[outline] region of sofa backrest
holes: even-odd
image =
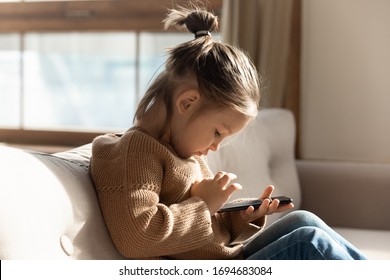
[[[91,178],[88,171],[89,159],[91,155],[91,144],[61,153],[47,154],[0,146],[0,259],[120,259],[124,258],[116,251],[105,226]],[[244,186],[244,190],[236,193],[234,197],[259,197],[264,187],[270,183],[276,186],[275,194],[291,196],[298,207],[300,203],[300,192],[295,167],[293,152],[295,132],[294,121],[291,114],[287,111],[278,109],[266,109],[261,111],[255,122],[242,134],[237,137],[234,142],[222,148],[219,152],[208,157],[212,171],[223,170],[238,174],[238,182]]]

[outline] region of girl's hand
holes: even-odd
[[[192,197],[196,196],[202,198],[206,203],[212,216],[221,208],[224,203],[226,203],[234,191],[242,189],[241,185],[236,183],[230,184],[231,181],[238,177],[234,174],[221,171],[215,175],[214,179],[205,179],[200,182],[196,182],[192,185],[191,192]]]
[[[274,213],[284,212],[285,211],[294,207],[295,206],[291,203],[286,205],[283,205],[279,206],[279,200],[276,199],[271,201],[271,196],[274,189],[274,186],[270,185],[265,188],[265,189],[262,196],[259,198],[263,200],[263,202],[257,210],[253,206],[249,206],[246,210],[242,210],[240,213],[242,218],[246,221],[248,222],[252,222],[266,215],[270,215]]]

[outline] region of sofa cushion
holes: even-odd
[[[221,170],[234,173],[239,177],[235,180],[243,186],[243,190],[234,193],[231,200],[244,197],[257,198],[262,194],[264,188],[268,185],[275,185],[275,190],[273,195],[285,195],[293,198],[296,209],[300,208],[301,200],[301,195],[295,162],[294,147],[295,149],[295,123],[294,118],[291,112],[283,109],[268,109],[260,111],[256,119],[239,135],[234,138],[231,143],[226,144],[216,153],[210,153],[208,156],[208,162],[213,172]],[[268,224],[281,216],[281,214],[275,214],[268,217]]]
[[[335,230],[337,232],[351,243],[361,250],[370,260],[390,260],[390,231],[380,230],[357,229],[337,227]]]
[[[0,168],[1,172],[0,181],[0,259],[62,259],[66,258],[77,259],[117,259],[123,257],[115,250],[107,231],[100,210],[92,183],[88,173],[88,147],[54,155],[34,152],[29,152],[7,147],[0,146]]]

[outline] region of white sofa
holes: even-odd
[[[286,110],[276,109],[263,109],[253,124],[243,134],[236,137],[232,143],[221,148],[220,153],[209,156],[209,162],[212,169],[234,172],[238,175],[238,180],[245,188],[234,197],[259,197],[265,185],[272,184],[276,186],[276,194],[287,195],[294,199],[296,208],[307,209],[317,214],[368,255],[371,259],[390,259],[390,219],[388,215],[388,198],[390,194],[390,166],[386,165],[300,161],[294,159],[295,126],[292,114]],[[88,170],[91,144],[70,151],[53,154],[42,153],[0,146],[0,259],[123,259],[114,246],[106,229]],[[270,216],[269,223],[279,217]]]

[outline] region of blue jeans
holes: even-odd
[[[299,210],[290,213],[278,220],[263,231],[253,237],[245,244],[243,253],[245,259],[260,260],[342,260],[365,259],[367,258],[351,244],[333,230],[314,214],[306,211]]]

